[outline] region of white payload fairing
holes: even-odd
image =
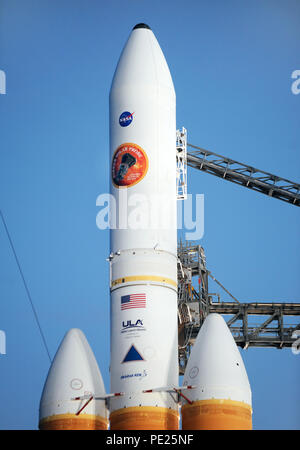
[[[170,72],[163,54],[151,29],[146,24],[139,24],[134,27],[124,48],[117,66],[110,91],[110,144],[111,166],[111,193],[116,201],[116,209],[119,222],[111,232],[111,361],[110,373],[112,392],[125,392],[122,396],[112,398],[110,402],[110,429],[178,429],[179,420],[178,406],[174,398],[166,391],[142,393],[146,390],[178,385],[177,276],[176,152],[176,124],[175,93]],[[137,217],[137,205],[141,217]],[[161,208],[155,208],[160,203]]]
[[[139,24],[134,27],[118,62],[110,92],[110,185],[111,199],[110,263],[111,327],[111,359],[110,370],[111,394],[106,394],[99,368],[85,337],[80,330],[72,329],[66,334],[51,365],[41,398],[39,428],[44,429],[108,429],[108,409],[111,430],[174,430],[179,428],[179,404],[181,399],[182,411],[182,426],[183,430],[218,429],[252,429],[251,391],[246,371],[237,346],[223,318],[217,314],[209,314],[202,325],[189,358],[182,387],[178,386],[177,264],[176,125],[176,104],[173,83],[165,58],[151,29],[146,24]]]

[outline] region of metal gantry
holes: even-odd
[[[188,143],[189,147],[197,150],[187,152],[187,164],[192,167],[256,191],[292,204],[296,206],[300,206],[300,184],[291,181],[239,162],[193,145]]]
[[[245,164],[194,145],[187,142],[187,131],[184,127],[180,130],[177,130],[176,135],[177,182],[177,195],[178,199],[185,199],[187,195],[187,176],[186,165],[240,185],[245,187],[292,204],[296,206],[300,206],[300,184]],[[187,146],[193,149],[187,152]],[[184,189],[184,195],[181,194]]]
[[[176,160],[177,168],[176,177],[177,199],[180,200],[185,200],[187,197],[187,130],[184,128],[176,131]]]
[[[180,373],[183,374],[193,344],[205,318],[210,313],[217,313],[229,316],[227,323],[237,344],[245,349],[251,346],[260,347],[275,347],[280,349],[284,347],[291,347],[296,339],[300,334],[300,324],[296,316],[300,316],[300,303],[286,302],[279,303],[255,302],[240,302],[220,283],[206,267],[206,260],[203,247],[194,243],[184,243],[180,242],[178,248],[178,332]],[[284,201],[296,206],[300,206],[300,184],[288,180],[188,143],[186,128],[177,131],[176,140],[177,182],[177,199],[182,200],[187,197],[187,165],[264,194]],[[230,301],[221,301],[220,294],[209,293],[208,282],[209,276],[231,297]],[[286,324],[286,317],[292,318],[293,323]],[[196,150],[186,151],[187,146]],[[197,277],[197,282],[192,281]]]
[[[179,242],[178,249],[178,327],[179,359],[180,375],[184,372],[191,349],[206,316],[210,313],[217,313],[228,316],[227,324],[237,344],[243,348],[254,347],[275,347],[279,349],[292,346],[295,341],[294,333],[300,329],[300,324],[298,318],[300,314],[300,303],[286,302],[275,303],[263,302],[240,302],[216,279],[206,267],[206,259],[203,247],[194,243],[186,242]],[[209,292],[208,281],[209,276],[234,300],[222,301],[219,294]],[[287,324],[287,318],[293,322]]]

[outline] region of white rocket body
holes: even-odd
[[[172,396],[165,392],[146,394],[142,390],[178,385],[177,303],[176,153],[176,128],[175,93],[170,73],[165,59],[153,32],[145,24],[139,24],[133,30],[121,55],[113,80],[110,93],[110,144],[111,166],[111,192],[116,202],[117,221],[116,228],[111,230],[111,364],[110,368],[111,392],[125,392],[124,396],[110,399],[111,429],[138,428],[142,411],[148,414],[144,427],[169,427],[156,420],[153,408],[168,408],[178,422],[178,407]]]
[[[94,400],[87,404],[80,414],[77,414],[86,402],[71,400],[76,397],[85,396],[105,396],[105,389],[100,371],[93,353],[82,331],[78,329],[71,329],[65,336],[52,362],[44,387],[40,403],[40,428],[45,429],[107,429],[108,425],[107,412],[105,404],[105,400]]]
[[[184,399],[182,409],[183,429],[250,429],[252,425],[252,409],[251,390],[248,378],[242,358],[232,335],[226,323],[221,315],[213,313],[207,316],[198,334],[186,367],[183,383],[184,386],[193,385],[197,387],[189,391],[188,398],[194,403],[188,404]]]

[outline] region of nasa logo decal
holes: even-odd
[[[112,161],[112,180],[115,187],[119,188],[126,187],[130,187],[136,184],[142,180],[146,174],[148,169],[148,158],[144,150],[136,144],[132,143],[124,143],[118,147],[113,156]]]
[[[119,122],[120,126],[125,127],[129,126],[131,123],[133,119],[133,114],[135,113],[131,113],[127,111],[126,111],[122,113],[119,118]]]

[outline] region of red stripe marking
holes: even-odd
[[[93,398],[93,396],[91,396],[88,400],[83,406],[75,415],[78,416],[86,406],[90,403]]]
[[[178,389],[174,388],[175,392],[176,392],[182,397],[190,404],[191,404],[194,402],[192,401],[183,394]]]

